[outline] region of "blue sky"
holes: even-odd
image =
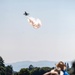
[[[66,61],[70,61],[75,59],[75,51],[74,53],[75,47],[75,1],[73,0],[36,0],[17,0],[0,0],[0,35],[0,57],[1,55],[6,63],[10,63],[20,61],[25,61],[29,60],[34,61],[46,60],[53,61],[61,61],[59,60]],[[37,30],[32,27],[27,21],[27,18],[23,15],[24,11],[28,11],[32,17],[37,18],[39,18],[42,22],[42,26],[38,29]]]

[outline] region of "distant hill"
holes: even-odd
[[[12,65],[14,70],[14,71],[18,71],[22,68],[28,68],[30,66],[28,65],[33,65],[35,67],[55,67],[55,64],[58,62],[52,61],[39,61],[35,62],[31,61],[20,61],[22,62],[18,62],[7,64],[5,65]],[[71,65],[70,62],[69,63],[68,61],[69,65]]]

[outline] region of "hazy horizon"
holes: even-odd
[[[6,63],[10,63],[20,61],[28,61],[26,60],[33,61],[47,60],[50,61],[61,61],[59,60],[66,61],[71,61],[75,59],[75,24],[75,1],[73,0],[47,0],[45,1],[41,0],[36,1],[34,0],[28,1],[30,0],[14,0],[16,1],[10,0],[1,0],[0,3],[0,38],[0,57],[1,55],[5,62]],[[35,29],[28,23],[27,19],[23,14],[26,10],[30,15],[31,16],[35,18],[39,18],[41,20],[42,24],[42,25],[39,29]]]

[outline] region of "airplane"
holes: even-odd
[[[30,14],[25,11],[24,15],[27,16]]]

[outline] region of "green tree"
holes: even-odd
[[[14,72],[14,75],[18,75],[18,72]]]
[[[0,75],[5,75],[5,67],[1,66],[0,67]]]
[[[33,69],[32,70],[30,75],[39,75],[39,69],[41,68],[37,67]]]
[[[6,75],[12,75],[13,73],[13,69],[11,65],[7,65],[9,66],[6,66]]]
[[[30,75],[29,70],[25,68],[23,68],[19,71],[19,75]]]
[[[1,66],[5,67],[3,58],[0,56],[0,66]]]
[[[3,58],[0,56],[0,75],[5,75],[5,67]]]
[[[34,68],[33,65],[30,65],[29,68],[29,70],[32,70]]]
[[[50,71],[52,69],[48,67],[42,67],[41,69],[40,67],[39,74],[39,75],[43,75],[45,73]]]

